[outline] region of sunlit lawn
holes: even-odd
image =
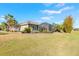
[[[78,55],[79,57],[79,32],[77,31],[73,32],[71,34],[67,33],[56,33],[58,32],[54,33],[35,33],[27,34],[23,34],[19,32],[20,33],[14,32],[16,33],[9,33],[5,35],[0,35],[0,55],[11,55],[16,56],[14,55],[18,56],[16,55],[22,56],[20,55],[24,56],[28,56],[29,54],[29,56],[33,55],[34,56],[41,56],[39,55],[43,56],[46,55],[44,56],[51,55],[49,56],[53,55],[51,56],[55,55],[53,56],[58,55],[56,56],[63,55]]]

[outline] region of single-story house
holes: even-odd
[[[39,30],[39,23],[31,21],[26,21],[28,22],[21,23],[20,26],[20,31],[22,31],[26,28],[30,27],[32,30],[32,32],[38,32]]]
[[[31,27],[32,28],[32,32],[38,32],[42,30],[42,31],[46,31],[49,32],[53,29],[52,28],[51,24],[45,22],[40,24],[36,22],[30,21],[26,21],[28,22],[21,23],[20,26],[20,31],[22,31],[26,28]]]
[[[42,23],[39,25],[39,30],[46,31],[47,32],[51,32],[52,28],[52,25],[46,22]]]

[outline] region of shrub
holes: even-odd
[[[45,33],[49,32],[47,30],[43,30],[44,34]]]
[[[61,32],[61,29],[59,24],[57,24],[56,29],[57,32]]]
[[[53,23],[52,26],[52,32],[61,32],[62,28],[62,25],[61,24],[57,24]]]
[[[23,32],[22,30],[22,33],[31,33],[31,28],[29,27],[30,28],[25,28]]]

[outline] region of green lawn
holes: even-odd
[[[51,56],[55,55],[53,56],[57,56],[62,55],[60,56],[65,55],[66,56],[70,55],[70,56],[74,55],[78,56],[77,55],[79,56],[79,32],[77,31],[73,32],[71,34],[67,33],[37,33],[25,34],[14,32],[16,33],[8,33],[8,35],[0,35],[0,55],[7,55],[12,56],[10,55],[14,56],[18,56],[16,55],[23,56],[49,56],[47,55]]]

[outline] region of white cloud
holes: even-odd
[[[57,7],[61,7],[65,5],[65,3],[59,3],[55,6]]]
[[[48,17],[43,17],[40,19],[46,20],[50,20],[50,18]]]
[[[41,12],[49,14],[56,14],[61,13],[61,11],[49,10],[44,10]]]
[[[60,12],[67,10],[73,9],[73,7],[65,7],[59,10],[62,11]]]
[[[65,7],[59,10],[42,10],[43,13],[52,14],[59,14],[63,12],[64,11],[72,9],[74,7]]]
[[[44,6],[48,7],[52,5],[54,3],[43,3]]]
[[[54,17],[50,16],[45,16],[40,18],[43,20],[50,20]]]

